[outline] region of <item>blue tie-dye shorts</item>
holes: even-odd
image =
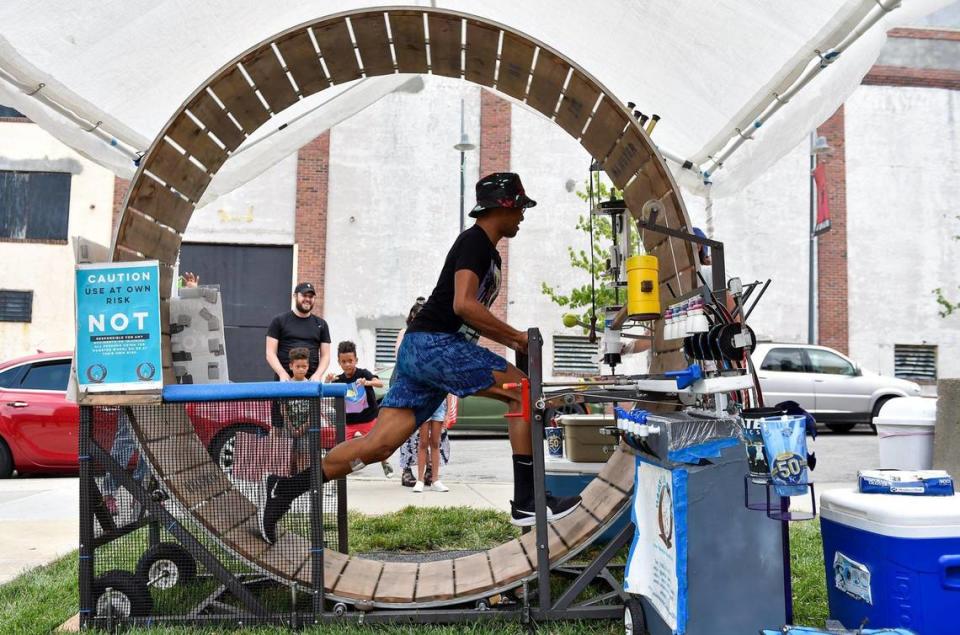
[[[391,378],[389,390],[380,407],[414,409],[417,426],[428,420],[449,393],[462,398],[488,388],[494,384],[493,371],[506,371],[507,360],[469,341],[460,333],[414,332],[405,334],[398,351],[397,362]]]

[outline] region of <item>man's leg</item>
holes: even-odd
[[[513,525],[528,526],[535,524],[534,507],[534,483],[531,423],[520,417],[510,419],[508,427],[510,441],[513,454],[514,488],[514,496],[511,513]],[[508,404],[508,412],[519,412],[521,408],[521,394],[519,389],[505,389],[503,384],[518,384],[527,376],[509,362],[504,372],[493,371],[494,379],[493,385],[477,394],[481,396],[497,399]],[[548,520],[558,519],[572,512],[580,503],[580,496],[559,498],[547,495],[547,512]]]
[[[367,464],[379,462],[386,459],[408,438],[414,427],[414,411],[406,409],[383,408],[374,427],[368,435],[347,440],[331,449],[321,463],[321,480],[325,482],[336,479],[363,468]],[[307,491],[310,487],[311,469],[307,469],[291,477],[285,478],[269,474],[262,482],[263,491],[259,513],[260,530],[264,540],[272,544],[276,539],[276,525],[287,512],[295,499]]]
[[[332,480],[342,477],[367,465],[387,460],[413,432],[415,423],[414,411],[410,409],[392,408],[381,408],[376,424],[366,436],[348,440],[336,446],[324,457],[322,465],[324,481]]]

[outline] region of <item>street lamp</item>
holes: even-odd
[[[471,142],[465,130],[464,117],[464,100],[461,98],[461,113],[460,142],[454,145],[453,148],[460,152],[460,202],[459,229],[461,233],[464,231],[465,220],[464,215],[465,182],[465,152],[475,150],[477,146]]]
[[[815,269],[817,238],[816,228],[817,216],[817,193],[815,189],[815,177],[814,173],[817,166],[817,157],[821,154],[828,154],[831,150],[826,137],[817,135],[815,131],[810,134],[810,143],[809,206],[810,210],[809,231],[809,262],[808,295],[808,344],[815,344],[816,332],[815,323],[817,311],[816,306],[816,273]]]

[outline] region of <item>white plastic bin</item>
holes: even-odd
[[[908,470],[928,470],[932,468],[933,445],[937,401],[935,398],[913,397],[901,397],[888,400],[873,420],[878,436],[880,468]]]

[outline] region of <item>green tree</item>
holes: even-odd
[[[625,290],[621,289],[618,296],[614,281],[604,275],[610,247],[614,243],[610,218],[604,215],[593,215],[593,262],[586,248],[566,247],[571,268],[587,272],[595,285],[597,316],[597,330],[603,330],[602,308],[625,303]],[[593,315],[593,291],[589,282],[566,290],[541,281],[541,291],[555,304],[578,316],[583,323],[589,324]],[[622,192],[595,175],[593,184],[594,202],[622,198]],[[590,214],[580,214],[575,227],[586,235],[583,243],[590,244]],[[637,253],[639,241],[635,231],[631,235],[633,252]],[[577,190],[576,195],[586,203],[589,199],[588,191]],[[589,181],[584,184],[584,190],[589,190]]]

